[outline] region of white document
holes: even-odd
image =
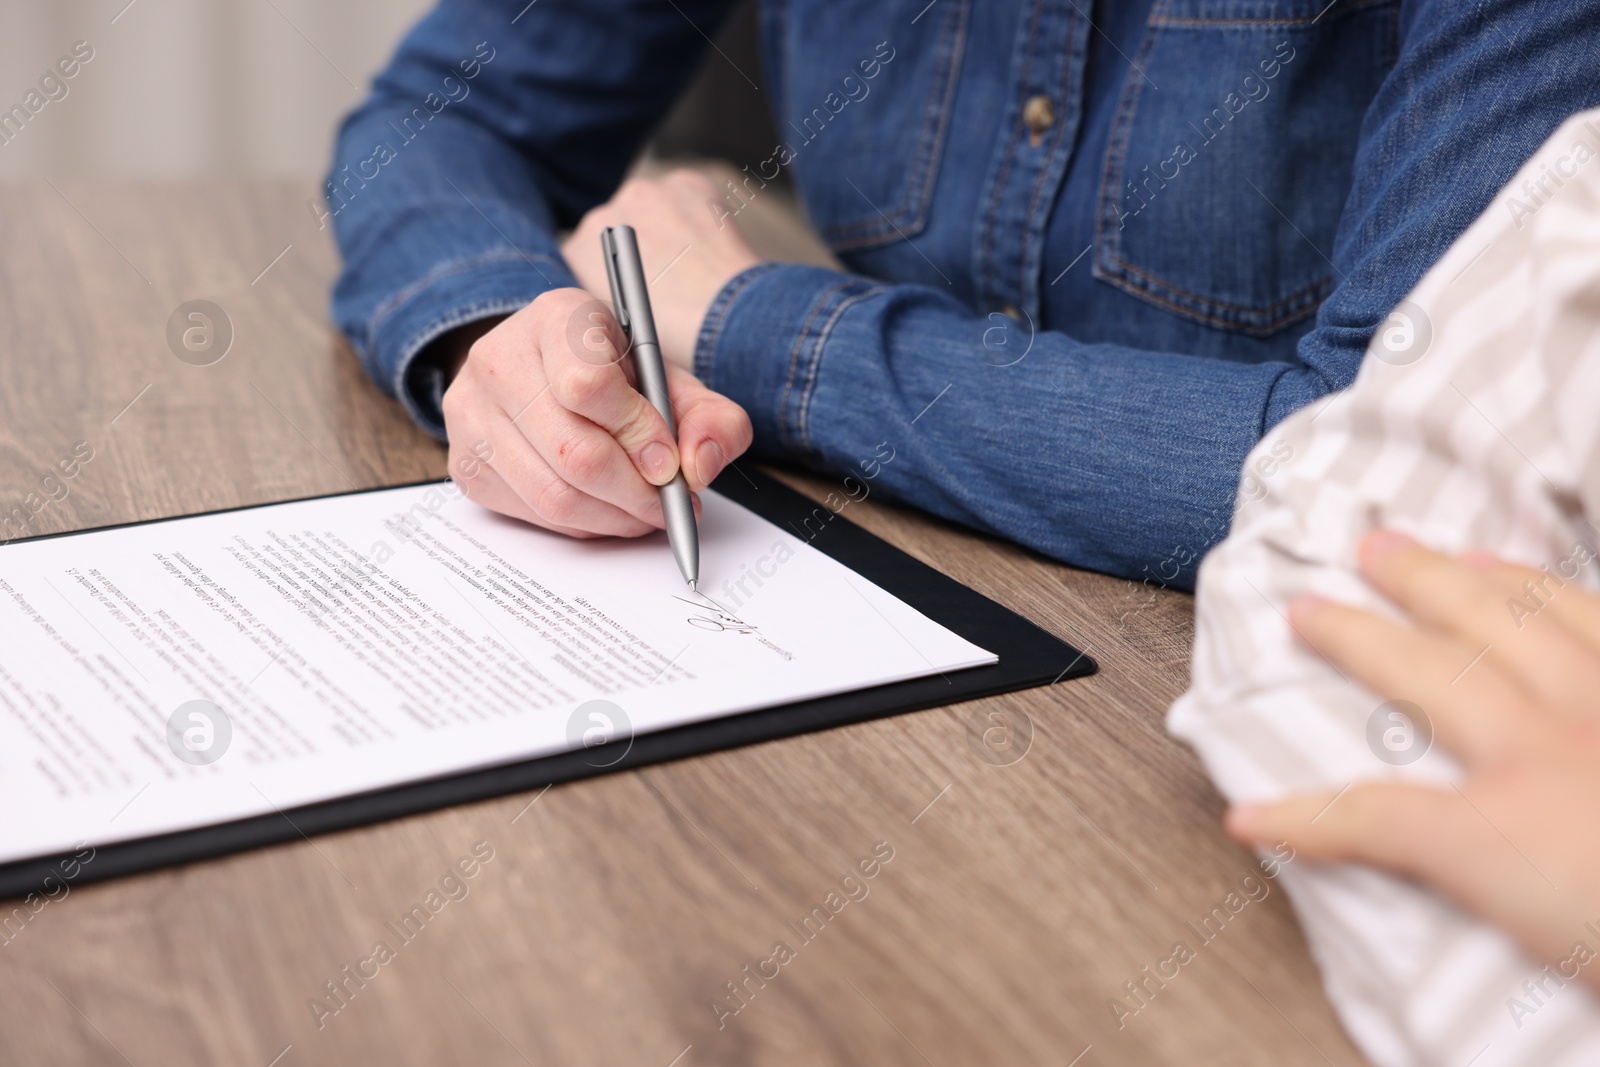
[[[602,766],[621,756],[633,735],[691,722],[995,662],[995,658],[794,536],[714,492],[703,493],[701,598],[682,584],[663,534],[639,540],[576,541],[503,518],[469,502],[447,482],[190,517],[0,547],[0,862],[223,822],[412,781],[588,746]]]

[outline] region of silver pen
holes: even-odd
[[[659,412],[675,442],[678,435],[644,273],[633,228],[627,225],[603,228],[601,235],[602,249],[610,284],[615,317],[627,336],[634,363],[639,390]],[[681,466],[672,480],[658,488],[670,545],[687,584],[697,592],[699,561],[698,533],[691,496]]]

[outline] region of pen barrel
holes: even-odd
[[[658,343],[647,284],[634,230],[626,224],[607,228],[602,233],[602,249],[607,262],[608,278],[612,288],[614,311],[633,345]]]
[[[639,390],[659,413],[665,422],[670,435],[676,440],[678,433],[672,409],[664,362],[657,344],[652,341],[636,341],[632,347],[633,362]]]
[[[606,261],[615,315],[627,334],[638,389],[659,413],[674,441],[678,435],[663,361],[654,324],[648,289],[634,231],[628,226],[605,227],[601,235],[602,251]],[[694,585],[698,580],[698,537],[691,495],[680,466],[679,472],[659,490],[665,524],[674,555],[685,580]]]

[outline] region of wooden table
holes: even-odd
[[[1063,567],[1016,548],[869,499],[844,514],[1096,656],[1097,677],[625,773],[72,891],[0,946],[0,1063],[21,1065],[626,1064],[647,1067],[766,1064],[1358,1064],[1331,1011],[1282,891],[1251,905],[1120,1030],[1107,1003],[1160,959],[1255,866],[1218,828],[1221,803],[1192,754],[1164,733],[1163,711],[1184,686],[1193,625],[1189,598],[1163,593],[1147,603],[1130,583]],[[0,509],[29,508],[30,532],[49,532],[441,476],[445,454],[369,383],[326,317],[336,253],[306,206],[314,181],[255,184],[142,185],[65,182],[8,186],[0,197]],[[310,1004],[479,841],[495,851],[469,888],[320,1028]],[[232,350],[213,366],[189,366],[168,351],[167,318],[182,301],[217,302],[233,322]],[[789,928],[881,841],[894,858],[813,942],[801,944]],[[980,759],[968,736],[993,711],[1032,723],[1026,757],[1005,767]],[[712,1006],[783,939],[796,957],[720,1024]],[[44,473],[84,441],[94,453],[65,496],[31,512]],[[786,476],[814,496],[828,491],[825,479]]]

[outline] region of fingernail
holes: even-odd
[[[1494,568],[1501,562],[1494,554],[1480,549],[1473,549],[1463,553],[1460,557],[1461,562],[1474,569],[1487,570]]]
[[[1367,535],[1362,545],[1364,555],[1375,561],[1381,559],[1398,550],[1415,547],[1417,543],[1413,538],[1399,531],[1388,529],[1377,529]]]
[[[651,441],[642,449],[640,456],[640,461],[648,479],[654,484],[660,485],[670,481],[676,471],[672,448],[658,441]]]
[[[724,465],[722,460],[723,454],[722,450],[714,441],[706,440],[698,447],[696,455],[696,467],[702,484],[709,485],[721,471]]]

